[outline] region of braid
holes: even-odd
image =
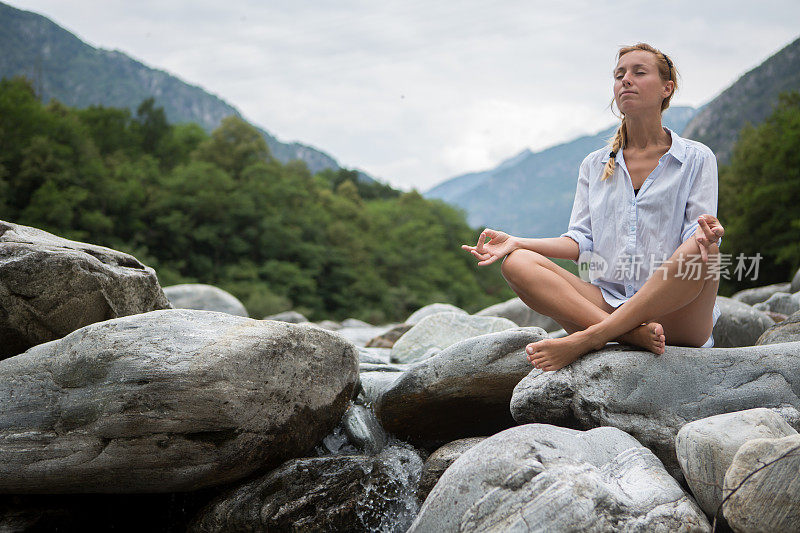
[[[611,143],[611,151],[613,154],[609,159],[605,165],[601,181],[608,179],[614,172],[616,164],[616,154],[624,147],[624,140],[626,137],[626,126],[625,117],[623,116],[621,125],[617,130],[615,135]]]

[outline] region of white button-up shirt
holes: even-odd
[[[702,213],[716,216],[718,201],[718,179],[716,159],[711,149],[699,142],[683,138],[667,128],[663,128],[671,135],[672,145],[635,195],[622,150],[617,151],[615,171],[605,182],[600,180],[611,149],[607,147],[588,154],[580,166],[576,193],[568,230],[564,235],[578,242],[582,261],[590,259],[589,280],[601,289],[604,298],[611,306],[618,307],[636,293],[662,261],[668,260],[681,243],[692,237],[699,225],[697,219]],[[699,268],[700,258],[698,254],[696,267],[684,263],[686,275],[692,275],[692,268]],[[720,314],[715,303],[714,320]]]

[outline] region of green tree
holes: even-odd
[[[800,243],[797,238],[800,227],[800,215],[796,207],[800,204],[800,92],[781,93],[772,114],[759,126],[748,125],[741,131],[729,165],[720,169],[720,219],[726,229],[721,252],[733,254],[735,267],[738,253],[750,258],[758,252],[762,257],[758,280],[738,282],[734,279],[723,283],[726,292],[746,287],[786,281],[800,264]]]
[[[270,152],[265,140],[258,130],[242,119],[235,116],[229,116],[224,119],[218,128],[213,131],[210,139],[205,141],[199,146],[195,155],[197,159],[212,163],[229,173],[234,179],[238,178],[246,167],[259,161],[264,161],[270,159]]]

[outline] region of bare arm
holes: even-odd
[[[518,249],[525,249],[537,252],[547,257],[577,260],[579,255],[579,247],[576,241],[568,237],[546,238],[540,239],[515,237],[503,232],[487,228],[481,233],[476,246],[462,245],[462,249],[467,250],[479,260],[478,265],[482,266],[490,264]],[[489,241],[485,242],[488,236]]]
[[[515,245],[515,249],[525,249],[534,251],[546,257],[572,260],[577,262],[579,255],[579,244],[571,238],[562,236],[554,238],[529,238],[511,237]]]

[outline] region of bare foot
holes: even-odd
[[[526,348],[527,359],[532,362],[535,367],[547,371],[557,370],[573,362],[583,355],[601,347],[597,345],[595,340],[583,330],[561,338],[547,339],[529,344]]]
[[[652,322],[640,326],[621,336],[618,340],[624,343],[634,345],[659,355],[663,354],[665,350],[665,337],[663,327],[660,323]]]

